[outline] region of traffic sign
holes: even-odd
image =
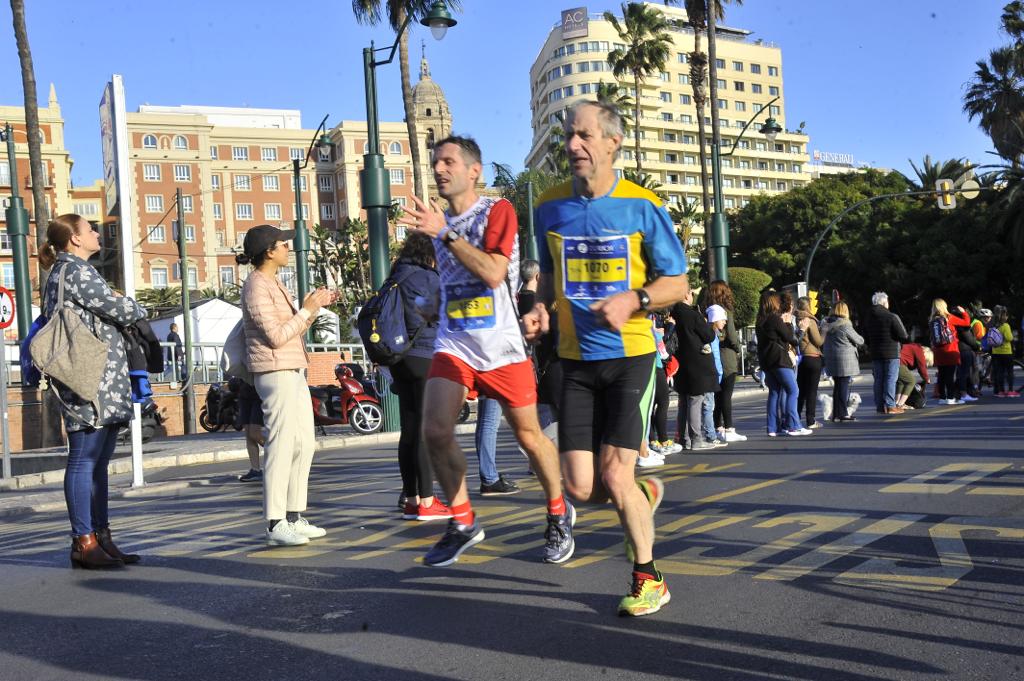
[[[7,289],[0,287],[0,329],[5,329],[11,326],[15,320],[15,303],[13,293]]]
[[[938,179],[935,183],[935,188],[937,192],[937,204],[940,209],[945,210],[953,210],[956,206],[956,193],[953,181],[948,179]]]

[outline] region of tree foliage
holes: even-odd
[[[738,329],[754,324],[759,304],[760,294],[772,281],[772,277],[766,273],[756,269],[744,267],[729,267],[729,280],[734,299],[734,323]]]

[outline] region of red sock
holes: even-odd
[[[560,495],[556,500],[548,500],[547,505],[547,512],[551,515],[563,515],[566,511],[566,506],[564,498],[564,495]]]
[[[475,520],[475,515],[472,509],[470,501],[467,501],[458,505],[452,505],[450,508],[455,519],[460,523],[464,525],[472,525]]]

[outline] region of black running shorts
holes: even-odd
[[[559,423],[559,450],[564,451],[589,451],[598,453],[602,444],[638,450],[646,436],[655,386],[655,353],[631,357],[590,361],[562,359],[563,376],[562,395]]]

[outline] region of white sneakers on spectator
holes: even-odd
[[[271,529],[266,531],[266,541],[269,546],[292,546],[301,545],[309,543],[309,537],[303,535],[296,531],[295,524],[291,523],[286,520],[281,520]]]
[[[735,428],[726,428],[722,434],[726,442],[742,442],[747,440],[747,437],[736,432]]]
[[[650,451],[646,457],[638,457],[637,464],[638,467],[645,468],[658,467],[664,465],[665,460],[663,455]]]
[[[292,523],[285,520],[278,521],[273,530],[267,530],[267,546],[300,546],[304,544],[308,544],[310,539],[318,539],[328,534],[326,529],[318,527],[299,515],[299,519]]]
[[[785,431],[786,435],[793,436],[799,436],[810,435],[814,432],[807,428],[801,428],[799,429],[794,429]]]

